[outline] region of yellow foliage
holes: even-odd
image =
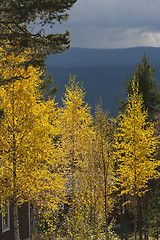
[[[116,181],[115,180],[114,166],[113,151],[113,144],[114,124],[114,120],[108,117],[106,112],[104,114],[102,107],[102,103],[101,103],[97,106],[96,110],[95,125],[95,157],[94,157],[97,170],[97,175],[96,179],[97,183],[97,190],[101,191],[101,200],[102,210],[103,222],[102,226],[105,225],[105,237],[109,239],[109,225],[108,220],[113,209],[115,201],[112,195],[115,188]]]
[[[63,100],[63,107],[60,114],[59,113],[59,118],[57,122],[57,126],[61,134],[59,147],[60,155],[59,155],[62,160],[69,167],[72,163],[76,166],[81,166],[84,164],[84,160],[87,153],[88,143],[91,139],[92,129],[91,127],[92,123],[92,117],[90,113],[90,109],[87,103],[84,102],[84,96],[83,89],[79,85],[79,83],[75,83],[75,77],[72,78],[74,79],[70,78],[70,82],[69,86],[66,86],[65,98],[61,100]]]
[[[65,96],[63,100],[63,107],[59,116],[59,120],[57,124],[58,128],[61,133],[59,141],[59,158],[61,159],[61,163],[65,165],[64,171],[68,174],[69,183],[68,185],[70,198],[70,202],[69,209],[70,213],[68,217],[67,215],[68,232],[70,236],[74,235],[78,239],[89,239],[87,233],[89,227],[93,217],[92,209],[97,206],[96,203],[98,204],[98,196],[94,196],[95,186],[94,188],[95,183],[90,183],[93,179],[95,172],[95,168],[91,167],[91,156],[92,146],[94,134],[93,125],[93,121],[88,104],[84,102],[84,94],[83,89],[80,84],[75,82],[75,77],[70,78],[70,82],[68,86],[66,86],[66,91]],[[99,203],[98,208],[102,208]]]
[[[40,205],[50,207],[54,210],[60,200],[64,180],[56,173],[52,174],[56,164],[56,159],[54,155],[55,150],[53,142],[53,139],[58,132],[53,124],[50,124],[55,120],[57,113],[57,108],[53,99],[45,103],[41,100],[42,98],[38,90],[38,87],[41,81],[43,72],[38,68],[30,66],[27,69],[21,65],[28,57],[30,50],[24,52],[20,55],[16,56],[12,53],[5,55],[5,51],[1,46],[0,51],[0,58],[3,63],[0,68],[0,74],[2,79],[13,79],[11,82],[0,87],[0,108],[4,110],[4,117],[0,119],[0,133],[1,137],[0,142],[0,194],[1,196],[0,201],[2,202],[8,199],[12,200],[13,196],[16,197],[17,204],[20,205],[24,202],[30,200],[38,202]]]
[[[147,186],[148,180],[157,177],[157,173],[156,169],[160,162],[156,158],[156,150],[158,142],[157,138],[155,136],[155,128],[153,123],[147,121],[147,113],[144,109],[142,96],[138,92],[138,85],[136,85],[134,80],[132,89],[133,93],[128,99],[128,105],[125,113],[120,115],[119,120],[119,125],[117,131],[115,149],[115,156],[118,163],[118,180],[124,193],[128,193],[132,195],[141,195],[145,190]]]
[[[63,101],[63,106],[57,122],[57,127],[61,133],[59,139],[58,145],[59,153],[59,158],[62,165],[64,165],[64,170],[68,176],[69,182],[67,186],[69,189],[68,194],[70,195],[69,214],[67,215],[68,233],[71,237],[76,237],[76,239],[91,239],[92,237],[99,238],[102,227],[106,221],[105,216],[108,218],[114,203],[111,193],[113,192],[113,160],[111,157],[111,145],[112,145],[109,132],[111,125],[109,126],[105,116],[100,119],[100,126],[97,121],[95,128],[92,117],[90,113],[90,109],[84,101],[84,94],[83,89],[80,84],[75,82],[75,77],[71,78],[68,86],[66,86],[66,92]],[[107,132],[109,137],[105,137]],[[101,146],[103,149],[103,154],[101,151]],[[106,167],[106,171],[104,171],[104,167]]]

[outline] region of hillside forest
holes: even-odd
[[[2,206],[9,202],[13,203],[15,211],[15,236],[19,236],[19,229],[17,209],[24,203],[30,201],[32,208],[32,215],[35,224],[32,230],[33,240],[38,235],[38,239],[58,239],[62,237],[66,239],[127,239],[131,237],[135,239],[149,239],[150,235],[154,239],[159,239],[160,223],[159,209],[160,205],[159,174],[159,115],[160,91],[156,82],[153,77],[155,69],[150,64],[145,54],[142,61],[136,68],[132,77],[128,78],[125,87],[127,95],[127,101],[119,99],[120,109],[119,114],[113,117],[103,110],[103,100],[98,103],[93,116],[89,106],[84,100],[85,93],[82,84],[78,83],[75,76],[71,76],[62,100],[63,104],[60,108],[54,97],[46,96],[46,91],[41,87],[46,83],[45,72],[41,67],[30,65],[26,67],[22,62],[30,61],[31,49],[26,50],[17,55],[5,49],[11,47],[7,44],[0,47],[0,74],[2,79],[7,81],[0,86],[1,111],[0,124],[1,139],[0,144],[0,196],[0,202]]]
[[[159,134],[160,130],[160,91],[157,82],[154,78],[155,68],[151,66],[149,59],[145,54],[140,63],[136,66],[132,76],[128,77],[125,85],[126,99],[118,99],[119,105],[119,113],[114,116],[103,110],[103,98],[97,104],[93,110],[84,99],[87,94],[81,83],[76,80],[76,76],[70,76],[68,83],[65,87],[62,103],[56,102],[56,87],[49,88],[53,82],[52,77],[46,75],[46,61],[47,55],[61,53],[70,47],[69,32],[57,33],[54,27],[54,23],[62,23],[69,18],[68,12],[77,0],[34,0],[30,1],[18,0],[1,0],[0,7],[0,140],[0,212],[2,219],[6,221],[6,213],[9,206],[13,206],[12,218],[13,222],[14,240],[23,240],[20,233],[19,210],[23,204],[30,202],[31,235],[29,240],[73,240],[77,239],[86,240],[99,240],[124,239],[147,240],[160,238],[160,164],[159,160],[160,148]],[[51,33],[45,32],[45,25],[54,29]]]

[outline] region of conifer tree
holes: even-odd
[[[135,78],[136,85],[137,83],[139,87],[138,90],[139,94],[142,94],[144,105],[145,110],[148,112],[148,118],[151,120],[155,120],[156,113],[157,114],[160,110],[160,88],[159,90],[157,81],[154,76],[155,72],[155,67],[152,67],[149,61],[149,58],[148,58],[145,53],[143,57],[141,63],[137,65],[135,70],[134,71],[134,76],[132,76],[128,77],[126,83],[125,82],[125,87],[127,94],[131,95],[132,93],[132,87],[133,79]],[[124,111],[127,106],[127,102],[123,99],[119,99],[120,107],[120,111]]]
[[[134,202],[134,213],[135,221],[134,226],[135,240],[136,240],[137,226],[137,197],[141,197],[146,190],[148,181],[153,178],[157,178],[157,167],[159,163],[156,159],[156,149],[158,142],[155,136],[154,137],[155,129],[154,124],[147,121],[147,113],[144,109],[143,101],[142,96],[139,92],[139,88],[137,83],[135,79],[132,82],[132,94],[128,98],[127,107],[124,113],[120,115],[119,120],[119,125],[117,131],[115,149],[115,156],[118,162],[118,181],[121,188],[121,194],[128,194],[133,196]]]
[[[62,181],[60,176],[55,172],[56,161],[54,155],[55,151],[53,141],[57,131],[52,123],[56,117],[57,111],[53,100],[46,102],[41,101],[42,97],[38,90],[39,85],[41,82],[42,73],[40,69],[29,66],[28,68],[22,67],[21,63],[28,57],[28,50],[17,56],[15,56],[13,52],[4,62],[7,64],[1,66],[0,73],[4,80],[12,77],[14,79],[15,76],[21,76],[21,81],[16,80],[0,87],[0,107],[4,112],[3,116],[0,120],[0,167],[0,204],[4,204],[9,201],[14,206],[14,230],[15,240],[20,240],[19,232],[18,213],[18,206],[21,206],[25,202],[32,201],[41,207],[45,207],[53,211],[56,209],[58,204],[61,200],[61,192],[64,180]],[[4,54],[0,54],[1,58],[4,58]],[[0,53],[3,53],[4,49],[1,49]]]
[[[41,64],[45,60],[41,57],[51,53],[56,53],[61,52],[68,48],[70,43],[69,38],[69,32],[67,31],[64,33],[59,34],[55,32],[53,33],[47,34],[45,30],[45,26],[50,27],[48,26],[54,27],[55,23],[61,23],[67,20],[69,16],[67,12],[74,4],[77,0],[34,0],[30,1],[18,0],[0,0],[0,42],[3,46],[4,41],[8,41],[10,45],[8,51],[15,52],[18,54],[25,49],[28,48],[32,49],[30,54],[31,58],[30,63],[35,64]]]

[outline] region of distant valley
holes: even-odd
[[[140,63],[145,52],[150,59],[151,65],[156,67],[156,72],[155,77],[160,85],[160,48],[144,47],[135,47],[137,48],[117,49],[90,49],[72,48],[64,53],[52,55],[48,56],[47,61],[47,71],[53,75],[53,77],[56,81],[55,83],[58,87],[58,93],[56,99],[61,106],[61,98],[65,90],[65,85],[68,84],[68,80],[70,75],[76,75],[76,80],[83,83],[83,86],[86,93],[85,99],[92,108],[92,114],[94,111],[95,106],[99,101],[101,95],[103,103],[103,109],[109,111],[114,114],[118,114],[118,107],[117,98],[125,98],[125,92],[124,85],[127,77],[133,74],[133,70],[137,67],[135,66]]]

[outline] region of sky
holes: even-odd
[[[55,25],[55,29],[58,33],[62,32],[62,34],[66,30],[70,30],[71,47],[94,48],[125,48],[139,46],[147,46],[160,47],[160,0],[78,0],[76,3],[68,12],[70,16],[67,22],[60,25],[58,24]]]

